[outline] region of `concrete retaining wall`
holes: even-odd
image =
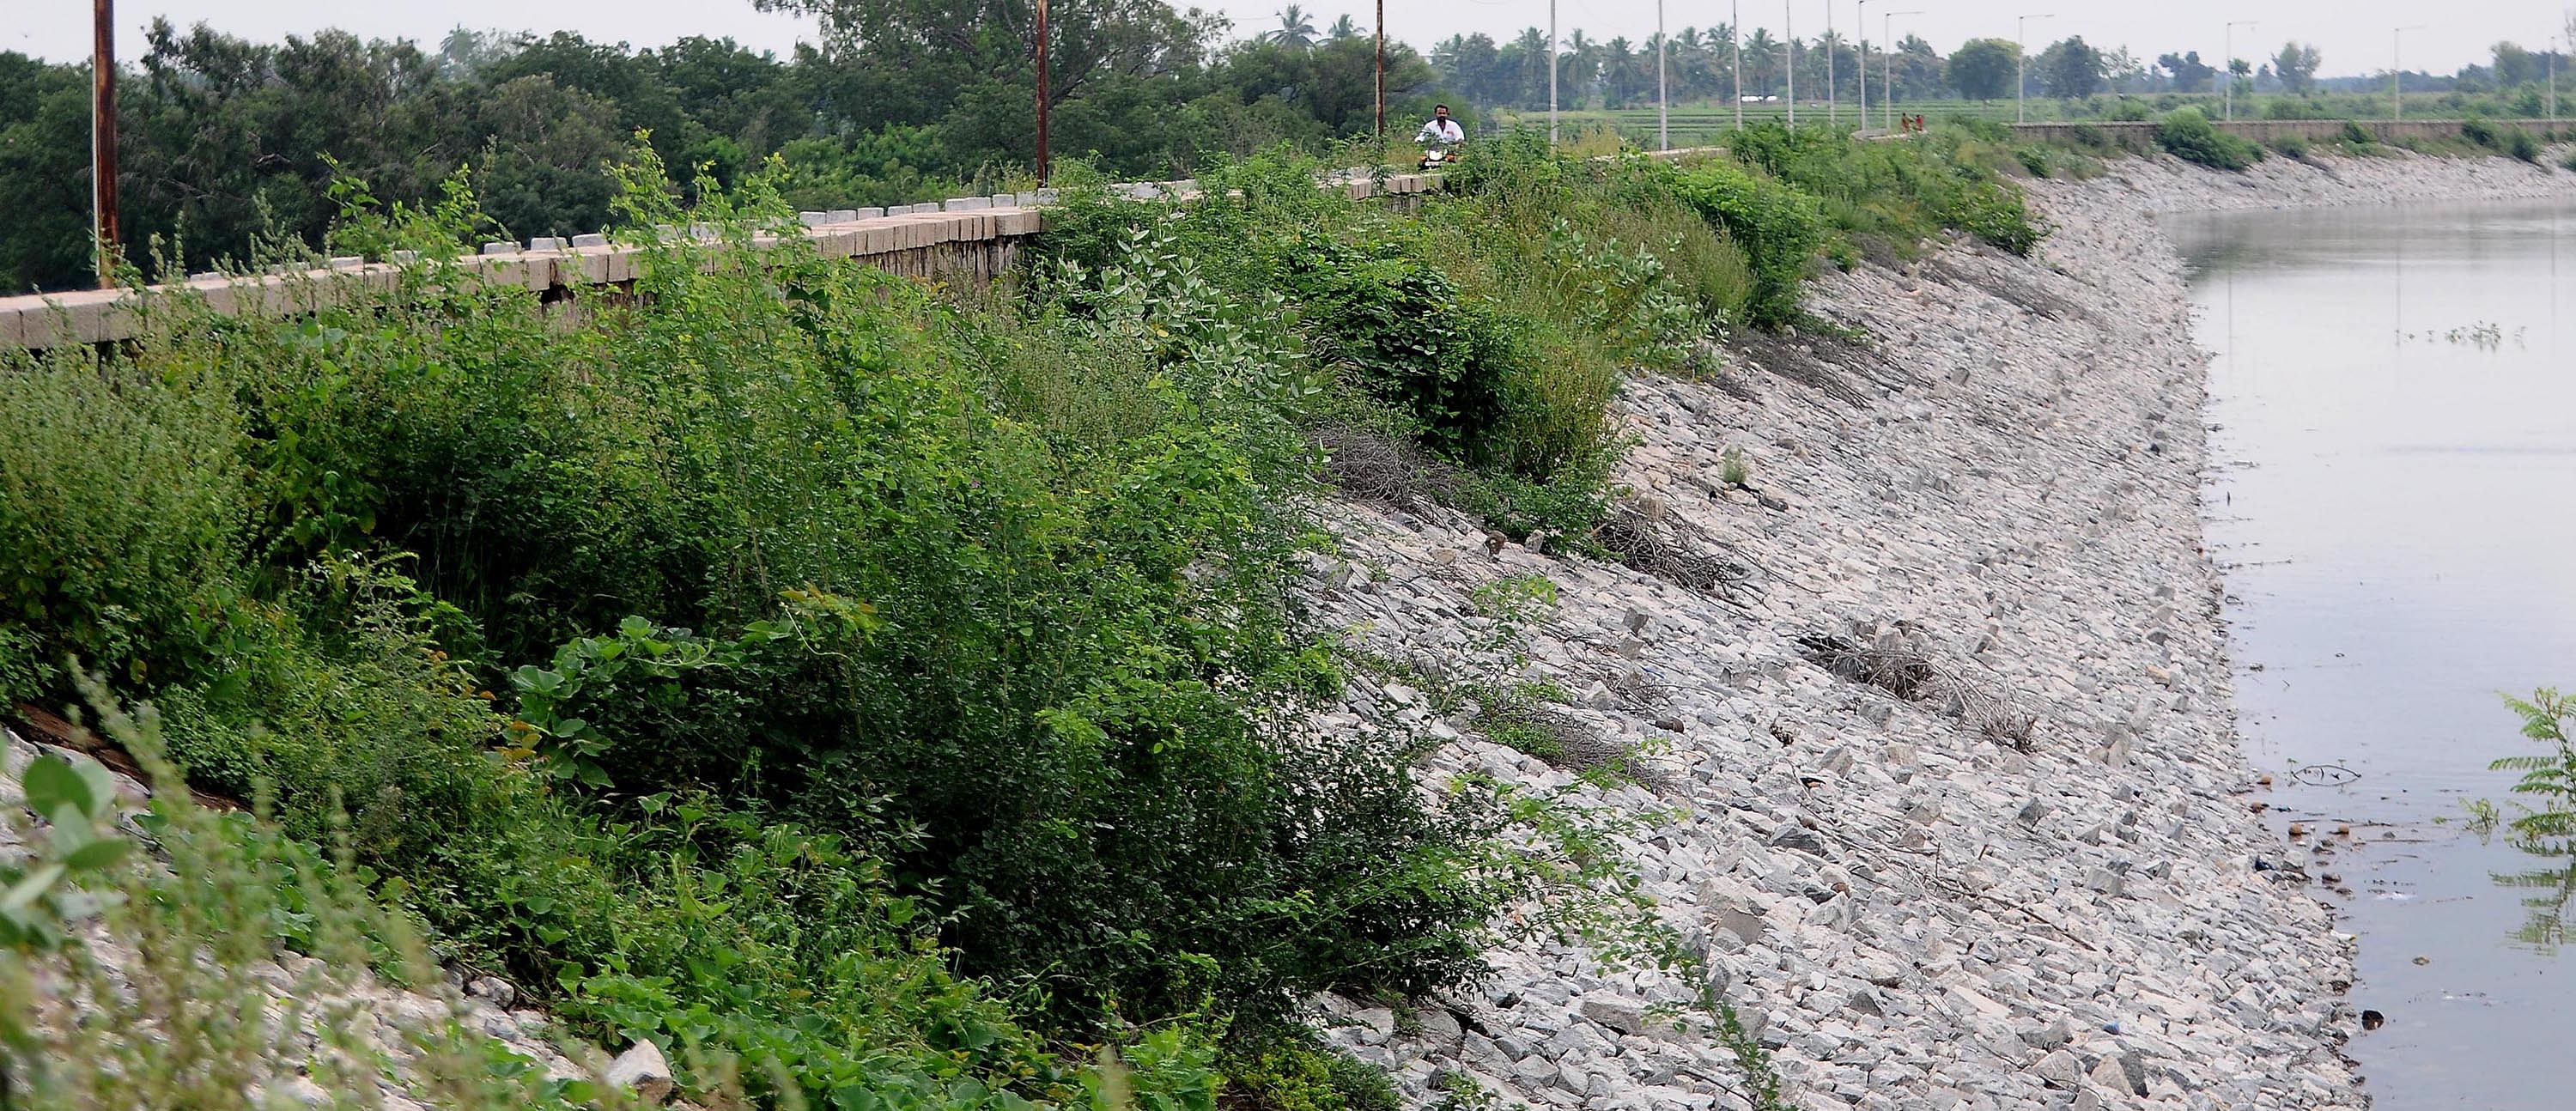
[[[0,347],[40,348],[131,339],[140,334],[155,306],[179,297],[198,297],[220,314],[285,318],[339,305],[393,288],[402,268],[397,264],[353,258],[298,272],[245,276],[211,275],[140,289],[84,291],[0,298]],[[851,258],[896,274],[929,280],[987,283],[1013,268],[1027,242],[1041,231],[1051,191],[1034,194],[969,198],[883,210],[846,210],[804,214],[805,234],[827,258]],[[568,244],[555,239],[485,245],[483,253],[457,259],[458,264],[489,283],[529,288],[551,304],[606,294],[633,281],[640,265],[640,249],[582,235]],[[1399,207],[1415,206],[1440,183],[1436,175],[1396,174],[1381,181],[1355,173],[1324,183],[1359,199],[1379,198]],[[1195,181],[1117,185],[1132,196],[1194,195]]]
[[[2035,141],[2090,145],[2104,144],[2142,153],[2155,151],[2157,123],[2150,121],[2098,122],[2059,122],[2009,125],[2017,137]],[[2344,137],[2346,124],[2340,120],[2239,120],[2211,122],[2221,131],[2262,144],[2290,135],[2310,141],[2331,141]],[[2455,119],[2429,119],[2421,120],[2374,120],[2356,121],[2377,142],[2394,143],[2402,139],[2423,140],[2459,139],[2463,121]]]

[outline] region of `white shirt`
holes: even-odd
[[[1463,143],[1463,130],[1454,118],[1446,120],[1435,118],[1426,123],[1417,134],[1417,142],[1450,144]]]

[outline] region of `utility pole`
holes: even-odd
[[[1049,89],[1048,0],[1035,0],[1036,61],[1036,109],[1037,177],[1041,188],[1049,181]]]
[[[1741,71],[1742,65],[1740,19],[1740,0],[1730,0],[1730,40],[1732,52],[1732,62],[1731,66],[1735,106],[1735,126],[1738,131],[1743,130],[1744,124]]]
[[[1659,150],[1670,150],[1668,116],[1668,101],[1666,75],[1667,34],[1665,29],[1663,0],[1657,0],[1657,59],[1659,136],[1658,145]]]
[[[2024,106],[2026,83],[2026,22],[2032,19],[2044,20],[2054,18],[2053,14],[2028,14],[2018,17],[2016,45],[2016,125],[2025,122]]]
[[[1549,37],[1547,47],[1549,59],[1549,138],[1552,146],[1558,141],[1558,42],[1557,5],[1556,0],[1549,0]]]
[[[1790,0],[1784,6],[1784,65],[1787,75],[1786,97],[1787,105],[1787,124],[1793,130],[1796,124],[1795,79],[1795,65],[1797,50],[1797,40],[1794,33],[1794,0]]]
[[[2401,79],[2402,75],[2402,34],[2408,31],[2422,29],[2426,25],[2411,25],[2395,28],[2392,33],[2392,121],[2402,121],[2403,115]]]
[[[1375,62],[1376,134],[1382,143],[1385,134],[1385,59],[1384,0],[1377,0],[1377,26]]]
[[[1892,22],[1895,17],[1923,14],[1922,10],[1910,10],[1901,12],[1885,13],[1883,19],[1883,38],[1888,41],[1883,45],[1882,54],[1885,82],[1884,95],[1887,130],[1892,134],[1895,129],[1893,86],[1893,59],[1897,52],[1892,35]]]
[[[93,123],[93,153],[92,164],[97,283],[102,290],[115,286],[118,247],[117,181],[118,177],[113,0],[94,0]]]
[[[1828,0],[1826,7],[1826,31],[1821,43],[1824,47],[1827,61],[1829,128],[1838,131],[1838,108],[1836,86],[1835,61],[1837,45],[1834,39],[1831,18],[1832,3]]]
[[[2561,49],[2562,37],[2553,35],[2551,52],[2548,57],[2548,83],[2547,112],[2549,129],[2554,133],[2557,129],[2558,119],[2556,93],[2555,64]]]
[[[2232,95],[2235,76],[2233,69],[2235,61],[2232,55],[2232,31],[2237,26],[2258,26],[2259,21],[2248,20],[2231,22],[2226,25],[2222,63],[2226,85],[2223,101],[2223,119],[2232,121]]]

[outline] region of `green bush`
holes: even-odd
[[[2261,161],[2264,151],[2253,143],[2219,131],[2197,108],[2183,108],[2168,114],[2158,128],[2158,141],[2167,152],[2185,160],[2218,169],[2241,171]]]
[[[233,641],[258,635],[259,618],[242,599],[241,571],[251,498],[240,462],[244,435],[224,382],[178,367],[164,378],[128,365],[101,367],[75,353],[59,352],[40,358],[0,348],[0,589],[0,620],[16,627],[8,653],[11,693],[28,698],[67,693],[59,667],[67,654],[133,682],[188,679],[220,673]]]
[[[1776,326],[1796,319],[1803,282],[1830,232],[1817,200],[1768,177],[1721,161],[1705,161],[1679,172],[1674,183],[1676,194],[1709,221],[1722,227],[1733,241],[1745,245],[1755,282],[1747,307],[1750,324]]]
[[[1386,1072],[1323,1044],[1310,1032],[1302,1030],[1270,1030],[1237,1041],[1221,1064],[1227,1077],[1226,1106],[1241,1111],[1401,1111],[1402,1103]]]
[[[2283,156],[2296,160],[2303,160],[2309,153],[2309,143],[2303,138],[2294,134],[2285,134],[2272,139],[2268,145],[2276,152]]]
[[[2020,194],[2003,176],[2016,166],[2006,141],[1979,137],[1978,129],[1946,127],[1912,142],[1866,142],[1820,129],[1795,132],[1767,123],[1733,134],[1729,140],[1738,159],[1819,200],[1829,224],[1846,237],[1872,235],[1908,250],[1945,229],[1964,232],[2015,254],[2028,254],[2046,234],[2045,224],[2030,215]]]
[[[2356,120],[2344,120],[2342,127],[2342,141],[2357,147],[2367,146],[2374,142],[2371,133]]]
[[[1468,795],[1426,803],[1400,750],[1287,725],[1339,682],[1331,656],[1290,622],[1315,467],[1296,422],[1325,392],[1279,291],[1218,286],[1193,253],[1132,241],[1087,284],[1042,283],[1021,306],[943,304],[918,284],[823,258],[794,236],[757,267],[693,242],[650,247],[634,299],[565,326],[526,293],[486,288],[428,264],[387,295],[285,326],[174,315],[140,345],[12,361],[0,397],[1,559],[32,602],[0,616],[9,681],[63,691],[47,660],[113,661],[120,686],[166,705],[172,749],[201,785],[271,798],[287,832],[347,839],[353,864],[424,921],[451,960],[508,974],[586,1032],[700,1041],[778,1069],[810,1098],[860,1091],[905,1108],[952,1088],[1064,1099],[1078,1082],[1042,1043],[1115,1038],[1123,1023],[1277,1014],[1316,989],[1409,995],[1477,977],[1492,918],[1516,881],[1485,854],[1499,818]],[[734,252],[794,220],[762,178],[679,211],[644,165],[626,204],[632,226],[713,223]],[[1067,376],[1107,395],[1077,401],[1041,380]]]

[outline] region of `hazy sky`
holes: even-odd
[[[2034,43],[2074,34],[2105,48],[2128,45],[2146,60],[2170,50],[2198,50],[2213,60],[2221,53],[2223,28],[2229,20],[2260,20],[2259,26],[2237,29],[2236,55],[2256,59],[2292,37],[2318,45],[2327,75],[2386,71],[2393,26],[2428,24],[2405,35],[2406,68],[2446,72],[2487,56],[2488,45],[2507,37],[2537,49],[2550,42],[2569,0],[1875,0],[1868,22],[1875,41],[1885,12],[1917,8],[1926,14],[1900,18],[1897,35],[1913,29],[1946,51],[1970,36],[2012,37],[2016,14],[2054,11],[2056,19],[2031,22]],[[121,53],[130,58],[141,49],[142,28],[157,14],[183,25],[204,20],[227,32],[264,40],[337,25],[370,37],[411,37],[432,46],[451,27],[577,31],[593,38],[652,45],[690,34],[729,36],[756,48],[784,51],[813,30],[809,22],[754,11],[749,0],[409,0],[391,3],[339,0],[125,0],[117,6]],[[1548,20],[1548,0],[1390,0],[1389,34],[1422,46],[1453,33],[1483,31],[1500,38]],[[0,0],[0,47],[60,60],[87,55],[92,4],[80,0]],[[1563,3],[1558,26],[1603,38],[1651,35],[1657,18],[1653,0]],[[1790,18],[1801,37],[1812,37],[1826,26],[1825,0],[1743,3],[1744,26],[1778,29]],[[1207,5],[1233,18],[1237,35],[1274,26],[1279,0],[1215,0]],[[1668,26],[1711,26],[1727,19],[1728,4],[1701,1],[1665,7]],[[1375,10],[1357,0],[1313,0],[1307,5],[1320,29],[1345,12],[1369,27]],[[1857,8],[1850,0],[1834,0],[1833,25],[1849,35]]]

